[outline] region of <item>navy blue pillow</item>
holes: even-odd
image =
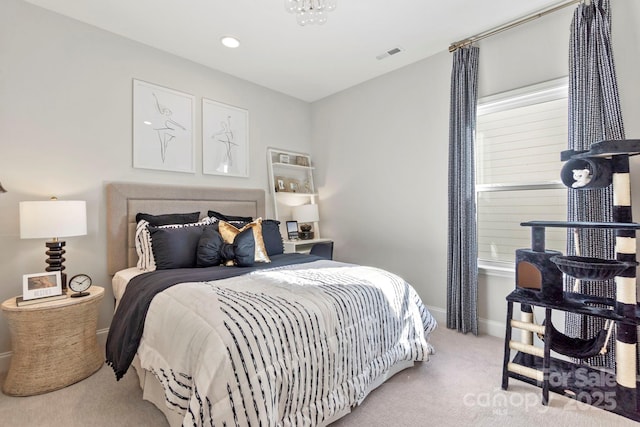
[[[142,220],[148,221],[150,226],[158,226],[174,224],[184,224],[195,223],[199,221],[200,212],[195,212],[191,213],[179,213],[155,215],[144,213],[136,213],[136,223]]]
[[[148,228],[150,233],[153,252],[157,270],[181,268],[191,268],[196,266],[196,259],[198,244],[204,229],[206,225],[196,225],[177,228],[161,228],[150,226]]]
[[[276,220],[267,219],[262,221],[262,234],[265,247],[266,251],[269,256],[276,255],[284,253],[283,240],[280,231],[280,222]]]

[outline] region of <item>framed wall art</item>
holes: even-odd
[[[47,272],[23,275],[23,300],[29,300],[53,296],[62,294],[61,274],[59,270],[54,272]]]
[[[203,163],[203,174],[209,174],[242,177],[249,177],[249,160],[248,111],[244,109],[203,98],[202,103],[202,141]]]
[[[195,123],[195,96],[139,80],[133,79],[133,167],[138,168],[195,173],[194,133]]]

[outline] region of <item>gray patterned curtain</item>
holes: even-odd
[[[610,36],[611,16],[610,0],[592,0],[591,4],[581,3],[575,10],[571,28],[569,68],[569,134],[568,149],[589,150],[590,144],[603,140],[624,139],[624,131]],[[613,190],[610,186],[606,188],[580,191],[568,191],[568,221],[612,221]],[[602,258],[615,258],[615,237],[612,231],[585,229],[580,232],[579,245],[582,256]],[[568,335],[584,338],[593,337],[604,325],[603,319],[567,313],[565,331]],[[615,298],[615,283],[611,280],[604,282],[583,281],[580,286],[581,293]],[[614,352],[610,342],[608,353],[586,360],[590,364],[596,366],[613,366],[615,362]],[[569,230],[567,241],[567,253],[575,254],[573,233]],[[567,280],[566,290],[573,290],[574,280]]]
[[[471,331],[474,335],[478,335],[477,302],[477,235],[475,189],[474,147],[476,120],[479,47],[466,47],[457,49],[453,54],[453,64],[451,78],[451,84],[448,189],[448,234],[447,327],[465,333]]]

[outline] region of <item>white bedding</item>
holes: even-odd
[[[134,277],[145,272],[146,271],[141,270],[136,267],[133,267],[118,271],[112,278],[112,285],[115,301],[116,299],[116,309],[120,300],[126,289],[126,287],[130,280]]]
[[[193,282],[176,285],[158,294],[150,305],[138,354],[142,368],[152,372],[163,386],[167,406],[184,414],[183,426],[222,425],[316,426],[322,425],[360,402],[375,383],[398,363],[427,360],[433,348],[427,343],[429,333],[437,325],[411,286],[395,275],[380,269],[319,261],[210,282]],[[312,267],[325,264],[331,268],[316,269]]]

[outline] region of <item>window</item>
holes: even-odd
[[[478,219],[478,260],[480,266],[491,268],[513,268],[516,248],[531,248],[530,227],[521,227],[520,223],[533,220],[566,220],[567,192],[560,179],[561,163],[560,152],[567,149],[568,129],[567,79],[560,79],[484,98],[479,102],[476,135],[476,188]],[[546,248],[565,251],[566,230],[559,228],[547,228],[546,233]]]

